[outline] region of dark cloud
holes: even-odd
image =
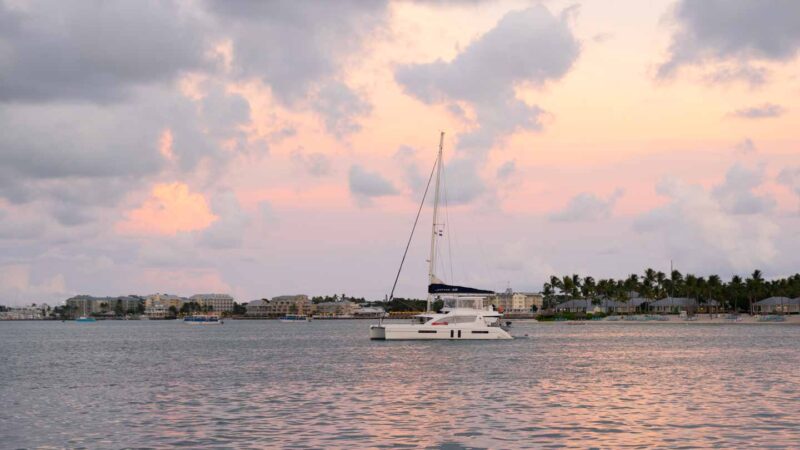
[[[358,164],[354,164],[350,168],[348,176],[349,186],[350,192],[363,204],[369,204],[369,199],[377,197],[395,195],[397,191],[393,184],[379,173],[366,170]]]
[[[130,94],[132,87],[173,80],[181,72],[211,67],[205,53],[206,42],[204,28],[198,20],[181,9],[176,3],[153,1],[129,2],[77,2],[42,1],[26,3],[24,8],[14,9],[4,2],[0,3],[0,101],[20,101],[83,100],[105,102],[120,100]]]
[[[669,58],[658,68],[658,76],[662,78],[672,76],[683,66],[700,66],[710,63],[724,63],[713,71],[710,77],[717,80],[744,79],[753,84],[764,82],[765,70],[751,64],[766,61],[788,61],[795,57],[800,47],[800,2],[793,0],[682,0],[675,6],[672,17],[676,27],[669,50]]]
[[[355,0],[335,2],[278,1],[272,2],[208,0],[206,4],[233,42],[233,63],[235,76],[260,79],[271,88],[273,95],[286,105],[292,106],[306,102],[321,115],[329,132],[339,137],[358,130],[357,118],[370,112],[370,105],[340,80],[340,72],[350,56],[362,47],[364,39],[384,23],[388,12],[387,3],[383,1],[364,2]]]
[[[618,200],[624,194],[624,190],[617,188],[607,199],[603,199],[592,193],[581,193],[576,195],[571,199],[563,210],[550,215],[549,220],[557,222],[569,222],[594,221],[610,217]]]
[[[740,109],[731,113],[732,116],[740,118],[753,119],[769,118],[778,117],[784,114],[786,109],[779,105],[766,103],[762,105]]]
[[[513,159],[502,164],[497,170],[496,174],[498,179],[505,179],[515,174],[517,170],[516,163]]]
[[[570,68],[578,56],[580,48],[565,20],[552,15],[544,6],[538,5],[506,14],[494,28],[472,43],[452,61],[446,62],[440,59],[431,63],[403,65],[396,69],[395,78],[407,93],[426,103],[446,103],[451,110],[461,108],[456,102],[466,102],[475,109],[478,128],[459,137],[459,147],[487,152],[498,138],[518,130],[538,130],[541,126],[539,118],[543,111],[537,106],[531,106],[517,99],[514,90],[519,83],[539,85],[562,77]]]
[[[368,115],[372,109],[371,105],[341,82],[331,82],[323,85],[316,94],[313,102],[316,110],[323,118],[327,131],[339,138],[345,135],[359,131],[361,127],[356,120],[361,117]]]

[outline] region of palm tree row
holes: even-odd
[[[677,269],[668,274],[648,268],[641,274],[630,274],[626,279],[615,279],[611,278],[597,280],[590,276],[582,277],[576,274],[559,277],[554,275],[542,286],[546,302],[550,305],[570,299],[609,299],[625,301],[636,295],[649,300],[654,300],[666,297],[688,297],[696,299],[698,303],[703,304],[713,300],[718,301],[721,307],[737,310],[747,307],[762,299],[774,296],[795,298],[800,296],[800,273],[785,278],[765,280],[761,271],[756,269],[746,280],[736,274],[726,283],[717,274],[706,277],[689,274],[681,274]]]

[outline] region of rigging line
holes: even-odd
[[[438,154],[430,174],[418,211],[403,255],[389,298],[389,302],[394,298],[393,295],[405,260],[420,216],[432,179],[434,172],[439,161]]]

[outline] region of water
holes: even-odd
[[[184,447],[293,448],[429,447],[433,448],[654,447],[796,447],[800,441],[800,326],[781,325],[620,324],[518,324],[515,334],[529,334],[531,338],[493,342],[369,342],[366,321],[318,321],[306,324],[283,324],[276,321],[228,321],[222,326],[189,326],[177,322],[135,321],[86,323],[0,322],[0,447]]]

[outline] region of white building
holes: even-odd
[[[50,312],[50,308],[48,305],[44,304],[38,306],[34,304],[34,305],[18,307],[13,307],[9,308],[5,311],[0,312],[0,320],[40,320],[48,317]]]
[[[190,297],[190,301],[193,301],[197,303],[201,306],[209,307],[211,311],[220,313],[223,312],[232,312],[234,308],[234,301],[233,297],[227,294],[197,294]]]

